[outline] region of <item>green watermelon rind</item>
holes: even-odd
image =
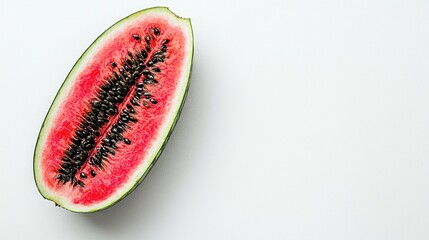
[[[191,20],[188,18],[183,18],[176,15],[166,7],[153,7],[136,12],[120,20],[114,24],[97,37],[93,43],[87,48],[74,65],[62,84],[53,101],[44,120],[39,133],[35,147],[33,161],[33,172],[36,185],[41,195],[46,199],[55,202],[55,204],[72,212],[85,213],[95,212],[106,209],[117,203],[131,193],[136,188],[140,185],[158,160],[166,145],[175,127],[183,109],[189,89],[191,72],[192,72],[194,48],[194,38]],[[41,139],[46,129],[49,129],[48,125],[55,114],[55,112],[51,110],[56,109],[57,105],[61,103],[60,99],[62,98],[64,93],[68,92],[64,90],[74,81],[69,81],[73,75],[78,73],[77,71],[80,65],[84,64],[84,58],[91,55],[99,41],[103,40],[104,36],[120,27],[121,23],[125,24],[129,21],[147,14],[155,11],[162,12],[174,16],[177,21],[184,21],[188,28],[190,44],[189,61],[185,66],[189,65],[189,69],[185,69],[186,72],[182,76],[186,86],[181,96],[180,95],[181,100],[174,114],[173,113],[174,118],[169,127],[165,127],[168,129],[167,133],[164,137],[161,145],[153,157],[146,159],[150,162],[144,171],[142,176],[132,183],[127,184],[128,188],[124,193],[117,198],[107,201],[99,207],[82,210],[78,208],[74,209],[63,205],[52,196],[48,196],[48,192],[43,186],[37,174],[39,168],[37,161],[42,146]]]

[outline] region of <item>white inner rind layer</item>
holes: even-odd
[[[93,42],[76,63],[64,82],[51,106],[40,131],[34,155],[34,175],[37,186],[40,192],[46,199],[51,200],[62,207],[71,211],[78,212],[91,212],[100,210],[109,207],[124,197],[138,185],[142,181],[161,152],[165,143],[168,139],[170,133],[176,122],[186,95],[191,71],[193,54],[193,34],[190,19],[182,18],[178,17],[167,8],[163,7],[156,7],[137,12],[121,20],[108,29]],[[177,88],[173,98],[170,110],[166,114],[166,118],[160,127],[159,134],[152,143],[148,153],[142,163],[134,172],[127,182],[112,195],[105,200],[88,206],[74,204],[68,199],[60,195],[53,191],[44,183],[41,162],[41,155],[48,134],[60,105],[64,101],[74,82],[77,76],[86,66],[95,52],[107,41],[119,31],[133,24],[137,21],[150,15],[151,16],[160,16],[166,20],[173,26],[177,26],[181,28],[185,36],[185,45],[183,50],[185,58],[181,73],[179,77]]]

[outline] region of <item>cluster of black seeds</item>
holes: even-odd
[[[129,128],[129,124],[139,121],[135,117],[136,112],[135,107],[142,105],[147,108],[152,104],[157,104],[158,102],[145,88],[146,85],[158,83],[154,75],[162,70],[155,65],[165,60],[169,39],[164,39],[159,50],[154,53],[150,59],[148,59],[151,49],[150,42],[160,35],[160,30],[154,27],[153,34],[146,35],[144,39],[146,44],[141,50],[129,51],[127,57],[119,64],[111,61],[112,74],[100,88],[97,95],[89,104],[89,110],[84,116],[71,141],[72,142],[68,148],[63,154],[61,166],[58,170],[57,180],[64,184],[70,181],[73,186],[85,186],[83,180],[89,176],[96,177],[95,168],[91,168],[88,173],[82,172],[78,173],[86,163],[98,168],[102,168],[109,155],[115,155],[117,148],[117,143],[121,141],[129,145],[132,141],[123,137],[123,133]],[[137,41],[141,42],[141,38],[138,34],[134,34],[133,38]],[[108,125],[109,121],[115,121],[111,126]],[[107,130],[103,129],[105,132],[100,132],[107,124]]]
[[[127,104],[127,107],[123,109],[119,116],[118,120],[113,124],[111,128],[102,140],[99,148],[97,148],[96,153],[90,158],[89,163],[91,165],[95,165],[102,169],[103,163],[110,154],[115,155],[117,148],[117,144],[120,140],[127,144],[131,144],[131,141],[128,139],[123,137],[122,135],[126,130],[129,126],[127,125],[131,122],[137,122],[138,120],[134,118],[135,110],[130,104]]]

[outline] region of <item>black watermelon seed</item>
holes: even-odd
[[[75,154],[75,152],[72,152],[68,150],[64,153],[68,156],[71,157],[73,157]]]
[[[117,126],[118,132],[121,133],[125,131],[125,129],[121,126]]]
[[[115,79],[118,80],[120,79],[120,77],[114,70],[113,74]]]
[[[90,173],[92,177],[95,177],[96,176],[96,172],[93,170],[91,170]]]
[[[96,114],[100,112],[100,110],[96,108],[93,108],[92,111],[92,113]]]
[[[131,113],[135,113],[134,107],[133,109],[132,107],[133,106],[129,105],[131,107],[128,107],[128,104],[127,106],[130,112]]]
[[[129,50],[127,54],[128,54],[128,57],[129,55],[131,59],[134,59],[134,56]]]
[[[161,57],[165,54],[161,51],[157,51],[156,53],[155,51],[154,57]]]
[[[73,143],[76,143],[74,144],[79,145],[81,141],[79,138],[74,138],[72,139]]]
[[[101,152],[102,157],[107,157],[108,156],[107,152],[103,152],[105,151]]]
[[[115,150],[111,149],[110,148],[110,152],[113,156],[114,155],[116,154]]]
[[[69,147],[69,151],[75,152],[79,151],[78,146],[77,146],[73,144]],[[85,130],[82,130],[82,133],[85,135],[87,135],[89,132]]]
[[[72,163],[70,162],[63,162],[61,165],[62,168],[68,168],[72,166]]]
[[[133,98],[133,100],[132,98],[130,102],[132,102],[130,103],[136,106],[139,106],[138,102]]]
[[[146,69],[141,72],[145,75],[146,75],[150,73],[151,72],[147,69]]]
[[[141,41],[140,37],[136,34],[134,34],[133,37],[134,39],[140,42]]]
[[[138,91],[137,90],[136,95],[139,96],[143,95],[143,92],[142,91]]]
[[[96,100],[93,100],[91,103],[91,105],[95,108],[99,108],[101,106],[100,101]]]
[[[108,104],[107,106],[104,102],[102,103],[101,104],[101,108],[100,106],[101,110],[103,110],[103,111],[108,109]]]
[[[153,61],[149,61],[147,64],[147,66],[151,67],[155,64],[154,63]]]
[[[137,67],[135,71],[139,73],[141,73],[143,69],[145,69],[146,66],[143,64],[145,63],[139,62]]]
[[[130,86],[134,85],[136,83],[136,79],[131,79],[129,82]]]
[[[100,90],[98,96],[100,100],[103,100],[107,95],[105,91],[104,90]]]
[[[157,37],[160,33],[160,32],[158,28],[154,28],[154,33]]]
[[[148,45],[147,44],[145,48],[147,52],[150,52],[151,50],[150,46]]]
[[[83,131],[76,131],[76,135],[81,138],[84,138],[85,136],[85,134],[83,134]]]
[[[111,62],[110,65],[115,68],[116,66],[117,68],[117,66],[115,62]]]
[[[137,58],[139,61],[140,64],[141,60],[143,60],[143,57],[140,52],[136,51],[138,52],[135,52],[135,54]]]
[[[133,77],[136,81],[140,76],[141,75],[137,72],[136,71],[133,75]]]
[[[118,83],[119,87],[120,87],[125,90],[127,87],[126,83],[124,82],[126,81],[120,80],[122,81],[118,81]]]
[[[75,155],[73,158],[73,159],[72,163],[74,161],[78,161],[83,160],[83,158],[81,154],[77,154],[79,155]]]
[[[136,123],[138,120],[135,118],[130,116],[129,119],[129,121]]]
[[[102,125],[106,122],[104,119],[98,119],[97,122],[97,124]]]
[[[122,102],[124,98],[122,97],[126,94],[123,94],[122,92],[120,93],[119,94],[116,98],[115,96],[114,99],[117,103],[121,103]]]
[[[83,151],[80,153],[85,160],[88,156],[88,152],[87,151]]]
[[[89,126],[94,130],[98,130],[99,128],[100,127],[96,124],[91,122],[90,124],[89,122]]]
[[[63,180],[64,178],[67,182],[68,181],[70,180],[70,176],[68,175],[64,176],[63,175]]]
[[[90,150],[96,146],[94,144],[89,142],[85,142],[85,143],[86,144],[82,145],[82,149],[85,150]]]
[[[98,151],[103,152],[107,152],[108,150],[109,149],[104,146],[100,147],[102,148],[98,148]],[[109,132],[109,134],[110,134],[110,133]]]
[[[157,100],[156,100],[152,98],[150,98],[149,101],[153,104],[157,104],[158,103]]]
[[[155,67],[151,69],[155,72],[160,72],[160,69],[157,67]]]
[[[126,64],[127,62],[130,66],[133,65],[133,61],[129,59],[126,59]]]
[[[92,163],[94,163],[91,165],[99,165],[101,161],[100,158],[93,157],[92,159]]]
[[[102,90],[106,91],[111,87],[107,84],[103,84],[101,87]],[[121,72],[121,69],[120,70]]]
[[[128,138],[124,138],[123,141],[128,145],[132,144],[131,143],[131,142]]]
[[[150,36],[146,36],[145,39],[146,43],[149,44],[150,44],[150,40],[151,40]]]
[[[81,178],[87,178],[87,175],[83,172],[80,173]]]
[[[77,180],[74,176],[72,179],[72,184],[74,188],[77,184]]]
[[[59,172],[63,174],[70,174],[71,171],[68,169],[61,168],[60,170],[59,168]]]
[[[78,180],[77,183],[82,187],[86,186],[85,185],[81,180]]]
[[[162,45],[168,44],[170,41],[169,39],[165,39],[162,43]]]
[[[141,74],[141,73],[144,68],[145,67],[140,66],[140,64],[144,65],[141,63],[140,62],[138,66],[135,70],[136,72],[140,74]]]
[[[147,53],[144,49],[140,51],[142,52],[141,53],[144,58],[145,58],[149,55]]]
[[[152,80],[153,78],[154,80],[154,76],[150,73],[146,75],[147,78]]]
[[[102,142],[107,144],[111,143],[110,142],[109,138],[105,138],[101,140],[103,141]]]
[[[78,161],[75,161],[75,163],[77,166],[81,166],[84,162],[80,160],[76,160]]]

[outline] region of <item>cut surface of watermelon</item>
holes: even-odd
[[[189,85],[193,53],[193,35],[190,20],[178,17],[167,8],[157,7],[140,11],[121,20],[101,34],[79,59],[65,80],[49,110],[39,134],[34,156],[34,174],[37,187],[42,195],[62,207],[75,212],[91,212],[107,208],[123,198],[141,182],[154,164],[162,151],[176,123],[184,103]]]

